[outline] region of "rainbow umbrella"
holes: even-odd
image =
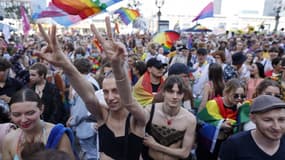
[[[170,49],[177,40],[179,40],[180,36],[180,34],[178,32],[174,31],[163,31],[165,32],[160,32],[155,34],[152,39],[153,42],[157,43],[162,44],[165,50],[170,50]]]

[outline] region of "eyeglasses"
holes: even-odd
[[[243,94],[234,94],[233,98],[234,96],[234,99],[243,99],[247,97]]]
[[[279,94],[277,94],[269,92],[266,92],[263,94],[273,96],[279,98],[281,98],[281,95]]]

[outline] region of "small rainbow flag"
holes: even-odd
[[[192,21],[192,22],[196,21],[200,19],[203,19],[209,17],[213,17],[214,13],[214,7],[213,2],[210,2],[206,7],[202,9],[202,10]]]
[[[32,18],[33,16],[33,19],[45,18],[49,17],[56,21],[58,23],[64,26],[68,26],[72,24],[76,23],[89,17],[100,13],[106,11],[106,8],[116,3],[122,1],[120,0],[52,0],[47,7],[41,10],[35,9],[37,12],[33,13]],[[32,5],[33,3],[38,4],[37,0],[31,0]]]
[[[131,9],[122,7],[120,8],[113,13],[118,14],[119,14],[120,19],[124,22],[124,24],[128,25],[129,24],[140,16],[140,12],[139,14],[138,10]]]

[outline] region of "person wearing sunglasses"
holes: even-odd
[[[218,160],[242,160],[246,159],[263,160],[267,160],[271,159],[278,160],[283,160],[285,152],[285,139],[284,135],[285,127],[285,105],[284,101],[280,99],[270,95],[260,95],[255,98],[250,108],[250,120],[256,124],[256,128],[251,130],[235,134],[229,138],[222,144]]]
[[[217,159],[220,147],[223,141],[225,141],[228,137],[234,133],[234,129],[237,123],[239,105],[242,104],[245,99],[245,87],[242,82],[238,79],[230,79],[225,85],[223,92],[223,97],[215,97],[214,99],[210,100],[206,103],[206,107],[199,112],[197,116],[200,121],[203,122],[198,130],[197,147],[196,151],[197,159]],[[205,142],[206,137],[211,137],[211,148]],[[209,130],[209,126],[211,128],[215,127],[215,132],[211,135]],[[213,136],[217,134],[219,136]]]
[[[252,103],[256,97],[260,96],[261,95],[268,95],[276,97],[280,99],[282,99],[280,86],[278,82],[270,79],[265,79],[259,83],[254,91],[252,99],[247,99],[245,103],[244,103],[239,107],[241,111],[242,111],[244,116],[240,120],[237,128],[237,132],[245,131],[249,130],[254,129],[256,128],[255,124],[250,120],[250,116],[249,110],[251,107]]]
[[[146,66],[147,70],[146,71],[140,78],[134,86],[133,90],[133,94],[136,100],[143,106],[144,106],[148,105],[152,103],[154,99],[154,96],[159,92],[162,85],[164,81],[163,75],[164,75],[167,64],[166,64],[156,57],[152,58],[151,58],[147,61]]]

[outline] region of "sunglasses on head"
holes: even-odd
[[[280,94],[277,94],[269,92],[266,92],[263,94],[273,96],[279,98],[281,98]]]
[[[243,99],[247,97],[243,94],[234,94],[233,98],[234,96],[234,99],[240,99],[238,98]]]

